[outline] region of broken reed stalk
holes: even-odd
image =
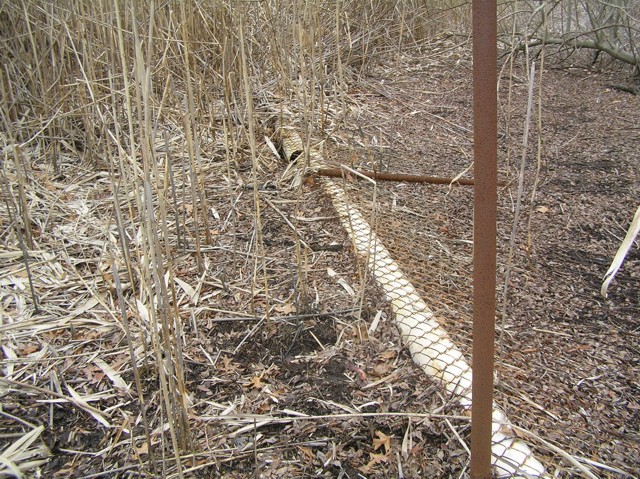
[[[347,166],[343,166],[344,170],[352,175],[359,176],[363,179],[369,181],[373,187],[373,191],[371,201],[371,213],[369,223],[372,226],[369,232],[369,236],[368,240],[370,244],[373,241],[374,229],[377,223],[377,182],[365,175],[357,171],[352,169]],[[369,276],[369,269],[365,267],[360,271],[360,278],[361,290],[359,295],[358,316],[360,318],[363,309],[366,291],[367,280]],[[357,245],[354,238],[354,251],[358,251]],[[359,328],[357,333],[360,333]]]
[[[39,302],[38,297],[35,291],[29,258],[29,251],[26,244],[18,218],[17,212],[18,208],[5,171],[4,162],[1,167],[2,177],[2,182],[4,193],[4,199],[8,217],[12,225],[20,247],[31,294],[34,307],[34,313],[39,313]]]
[[[511,108],[513,95],[514,73],[513,74],[516,49],[512,49],[508,57],[508,61],[504,63],[498,76],[497,83],[498,81],[497,90],[500,91],[500,85],[505,68],[508,64],[508,86],[507,97],[504,116],[504,124],[506,144],[505,165],[507,172],[510,172],[512,147],[511,136],[511,126],[512,110]],[[512,29],[511,34],[512,44],[515,44],[517,19],[514,14],[512,17]],[[513,13],[516,8],[516,4],[511,2],[510,7]]]
[[[518,225],[521,213],[521,209],[523,192],[527,150],[529,138],[529,131],[531,123],[531,116],[533,105],[533,100],[535,80],[535,62],[533,62],[530,69],[528,99],[525,123],[523,137],[523,147],[518,182],[517,195],[513,221],[511,231],[505,275],[504,285],[502,293],[502,304],[500,330],[499,336],[497,342],[497,346],[499,362],[502,362],[504,349],[504,336],[506,323],[507,309],[507,304],[511,271],[513,267],[513,259]]]
[[[165,130],[163,134],[165,149],[165,184],[167,181],[171,191],[170,195],[173,202],[173,212],[176,235],[176,245],[179,250],[184,251],[186,248],[186,241],[183,242],[182,237],[183,235],[182,230],[183,228],[180,222],[180,218],[177,195],[174,171],[174,163],[172,160],[172,156],[167,131]],[[167,242],[168,234],[165,238],[166,243]]]
[[[162,278],[164,287],[163,293],[167,299],[166,306],[168,327],[167,338],[174,362],[175,374],[177,385],[177,412],[180,416],[181,449],[187,451],[192,449],[192,440],[189,427],[187,392],[184,379],[186,370],[184,364],[182,334],[183,329],[178,309],[178,302],[175,287],[174,263],[169,261],[166,268],[166,272]],[[150,162],[153,178],[158,179],[157,194],[157,208],[159,212],[160,220],[154,230],[156,242],[161,243],[158,248],[161,258],[171,258],[173,254],[170,243],[170,234],[168,226],[167,201],[169,195],[168,184],[166,180],[162,183],[158,180],[163,177],[158,169],[158,162],[154,161],[157,155],[153,146],[157,124],[152,125],[150,120],[152,112],[148,106],[145,106],[145,114],[149,119],[147,126],[147,142],[149,146]],[[151,177],[148,173],[149,167],[147,166],[146,176],[151,183]],[[145,105],[149,105],[150,98],[146,98]],[[206,202],[202,196],[201,201],[206,207]],[[147,52],[147,58],[150,58],[151,52]],[[150,37],[148,45],[152,44]],[[164,278],[169,278],[165,283]],[[159,240],[161,234],[162,241]]]
[[[186,105],[181,105],[184,111],[183,116],[183,123],[189,159],[189,169],[190,187],[192,206],[192,216],[193,222],[198,270],[201,274],[204,270],[201,248],[201,243],[199,219],[199,212],[205,205],[198,202],[197,158],[195,140],[196,122],[196,115],[194,101],[193,84],[192,86],[190,43],[188,25],[188,17],[186,11],[186,2],[180,2],[180,8],[182,27],[181,32],[182,36],[181,40],[183,68],[183,80],[186,87]],[[203,210],[202,215],[206,225],[208,212]],[[209,233],[207,230],[206,235],[209,243]]]
[[[22,237],[27,248],[34,249],[32,227],[29,213],[29,209],[26,194],[27,173],[26,168],[28,162],[24,160],[21,150],[21,145],[14,143],[12,150],[15,169],[16,173],[18,194],[16,203],[18,207],[17,210],[20,214],[18,215],[22,224]],[[15,227],[20,227],[17,223]]]
[[[152,122],[154,113],[152,105],[149,51],[145,55],[137,27],[136,11],[133,5],[131,10],[134,40],[134,90],[136,94],[136,107],[138,112],[141,138],[140,148],[142,157],[143,185],[142,235],[146,246],[142,262],[145,293],[144,300],[139,300],[139,308],[144,308],[151,325],[156,370],[160,383],[165,412],[168,422],[173,454],[176,462],[178,477],[183,477],[180,452],[187,449],[191,443],[184,380],[184,371],[179,356],[180,328],[177,322],[175,311],[171,305],[165,277],[171,278],[171,273],[165,268],[158,228],[159,221],[156,215],[153,190],[152,170],[155,163],[154,145]],[[153,33],[155,9],[151,8],[149,15],[149,35]],[[157,203],[164,204],[164,195],[157,194]]]
[[[18,182],[18,197],[17,201],[7,174],[5,162],[1,162],[2,183],[4,192],[4,200],[7,210],[7,214],[19,243],[33,301],[35,313],[39,313],[39,302],[34,286],[30,267],[28,249],[34,249],[28,206],[26,199],[23,175],[23,166],[28,164],[20,154],[20,148],[13,129],[10,111],[12,106],[8,103],[10,96],[5,88],[5,84],[2,72],[0,70],[0,87],[3,99],[1,112],[4,129],[13,143],[11,150]]]
[[[125,101],[124,115],[127,125],[127,135],[118,136],[114,139],[114,143],[119,152],[120,177],[126,189],[126,198],[128,205],[129,221],[134,222],[136,218],[136,212],[142,211],[142,207],[139,193],[141,189],[139,173],[139,167],[136,162],[137,138],[135,131],[136,122],[133,116],[133,104],[131,96],[131,87],[129,75],[129,58],[123,33],[125,29],[122,21],[119,0],[114,0],[115,7],[118,59],[121,71],[126,73],[121,75]],[[116,93],[112,90],[111,94],[113,107],[116,133],[122,133],[117,120],[121,111],[116,106]],[[136,260],[140,259],[140,251],[136,248]],[[114,53],[113,64],[116,65],[116,59]],[[126,256],[130,256],[128,251],[123,253]],[[134,199],[133,203],[129,200],[130,196]],[[127,152],[126,146],[130,147]]]
[[[255,219],[255,249],[256,253],[254,263],[254,268],[252,278],[252,287],[253,297],[256,297],[255,289],[259,269],[261,269],[262,273],[265,303],[264,308],[267,322],[269,320],[270,308],[268,273],[266,263],[266,256],[263,239],[262,228],[262,222],[259,187],[258,177],[259,169],[257,149],[254,127],[255,120],[252,90],[249,78],[249,66],[245,46],[245,38],[244,33],[246,9],[242,9],[239,13],[237,19],[239,23],[239,35],[242,83],[244,91],[248,121],[248,139],[251,153],[254,207]],[[261,263],[259,268],[257,262]]]
[[[338,48],[336,54],[336,70],[338,74],[334,79],[334,87],[339,100],[340,108],[339,110],[341,113],[337,121],[345,121],[348,110],[346,106],[347,87],[346,86],[342,56],[342,49]],[[341,45],[341,38],[340,34],[342,29],[342,10],[341,12],[342,1],[337,1],[335,4],[335,37],[336,45]]]
[[[134,339],[132,335],[127,314],[127,304],[124,296],[117,266],[115,260],[112,259],[112,271],[115,289],[120,307],[120,316],[125,332],[130,361],[134,377],[134,381],[140,410],[139,416],[143,426],[144,434],[147,444],[151,445],[151,437],[148,418],[147,417],[147,409],[142,384],[141,377],[134,345]],[[156,461],[154,447],[148,447],[149,455],[152,473],[156,471]]]
[[[296,26],[296,33],[292,32],[290,43],[290,47],[293,51],[298,50],[298,56],[297,62],[300,69],[300,81],[292,85],[291,93],[296,96],[302,103],[302,113],[303,121],[307,128],[310,126],[308,98],[307,93],[307,76],[309,68],[306,64],[304,41],[303,36],[306,32],[302,13],[305,9],[301,1],[297,0],[293,5],[293,11],[294,23]],[[296,277],[294,289],[294,303],[298,312],[304,312],[308,311],[309,301],[307,271],[306,265],[307,255],[307,247],[303,248],[302,240],[296,233],[295,241]],[[303,199],[303,194],[302,183],[296,185],[296,198],[302,205]],[[312,58],[312,65],[316,58]],[[312,77],[315,71],[316,70],[312,70]],[[305,158],[305,162],[309,159]],[[296,218],[296,226],[298,221]]]
[[[529,202],[527,226],[527,252],[529,264],[531,263],[534,248],[533,237],[531,230],[532,226],[532,221],[534,214],[534,207],[537,196],[538,187],[540,182],[540,177],[542,170],[542,139],[543,135],[542,126],[542,107],[543,99],[542,94],[543,78],[545,62],[545,55],[546,49],[543,42],[540,54],[540,64],[538,76],[537,112],[536,125],[536,169]],[[545,3],[542,6],[543,12],[543,27],[546,32],[547,24],[547,7]]]

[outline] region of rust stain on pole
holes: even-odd
[[[474,224],[473,325],[473,358],[471,457],[471,479],[489,479],[491,475],[491,452],[495,315],[497,184],[497,100],[496,85],[497,79],[496,0],[473,0],[472,8],[473,24],[473,89],[475,182],[474,193]]]

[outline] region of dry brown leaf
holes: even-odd
[[[259,405],[256,410],[258,414],[266,414],[270,412],[272,408],[272,405],[270,401],[266,400],[267,401],[264,401],[260,404]]]
[[[389,351],[382,352],[382,353],[378,355],[378,358],[387,360],[392,359],[394,359],[396,356],[396,351],[392,350],[387,350]]]
[[[355,323],[350,326],[349,330],[345,331],[345,334],[349,334],[349,336],[354,338],[359,344],[368,340],[369,340],[369,333],[368,328],[366,323],[362,322]]]
[[[297,447],[302,453],[307,460],[312,461],[313,461],[314,457],[312,450],[310,447],[302,446],[297,446]]]
[[[385,454],[388,455],[391,449],[391,442],[392,436],[389,436],[384,433],[380,431],[375,431],[376,438],[373,439],[373,448],[377,451],[380,447],[384,446]]]
[[[98,383],[104,379],[105,375],[99,368],[89,365],[82,369],[81,369],[84,373],[86,378],[90,381],[90,383],[94,384]]]
[[[262,377],[260,376],[255,376],[250,379],[250,381],[245,385],[249,386],[254,389],[262,389],[265,385],[262,381]]]
[[[147,442],[145,442],[139,447],[134,447],[134,457],[137,459],[141,459],[141,456],[146,455],[147,455],[149,451],[149,447]]]
[[[387,462],[389,458],[385,454],[380,454],[370,453],[370,461],[366,465],[359,468],[362,472],[366,473],[370,473],[376,465]]]
[[[273,310],[284,315],[288,315],[289,314],[294,313],[297,311],[295,306],[290,304],[291,303],[284,303],[286,304],[278,305],[274,306]]]
[[[424,447],[421,445],[416,445],[409,450],[409,454],[413,456],[421,456],[424,450]]]
[[[26,356],[35,352],[39,350],[39,346],[35,344],[27,344],[19,349],[19,354],[22,356]]]
[[[373,374],[380,377],[383,376],[387,375],[389,371],[393,366],[392,364],[388,363],[379,363],[374,367],[373,372]]]
[[[234,362],[232,358],[228,356],[224,356],[221,358],[222,362],[222,366],[220,369],[227,373],[232,373],[237,371],[242,368],[241,367],[239,363]]]

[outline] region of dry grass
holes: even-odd
[[[422,388],[386,317],[387,307],[352,253],[342,249],[345,238],[325,200],[301,181],[290,181],[269,145],[268,136],[281,124],[295,125],[305,136],[346,148],[341,132],[357,118],[358,90],[381,65],[386,69],[411,69],[406,53],[436,56],[457,54],[458,45],[441,41],[454,30],[466,41],[470,5],[444,1],[369,1],[159,2],[22,0],[0,4],[2,203],[0,210],[0,334],[3,356],[0,384],[2,439],[1,475],[33,474],[41,467],[51,477],[100,477],[105,470],[115,477],[197,477],[211,473],[237,478],[235,469],[260,464],[265,477],[309,477],[343,470],[344,457],[355,454],[363,465],[359,472],[382,475],[369,438],[386,426],[400,443],[403,464],[431,474],[465,474],[467,444],[451,423],[465,430],[467,421],[427,383]],[[380,362],[359,406],[321,396],[324,387],[337,394],[361,380],[359,361],[373,356]],[[431,442],[433,459],[426,460],[411,436],[420,426],[423,436],[448,437],[444,443]],[[317,388],[291,400],[300,368],[316,377]],[[378,342],[369,341],[369,319],[380,321]],[[387,404],[374,394],[376,387],[393,389]],[[403,413],[368,413],[372,404]],[[357,441],[355,452],[333,438]],[[348,376],[347,385],[320,376]],[[340,370],[333,358],[347,358],[349,366]],[[282,365],[268,362],[280,353]],[[290,425],[285,434],[275,426]]]
[[[189,419],[192,398],[185,385],[185,345],[202,309],[260,320],[252,332],[289,303],[279,302],[274,270],[264,246],[263,208],[278,206],[260,201],[260,190],[276,165],[262,139],[278,121],[295,121],[306,131],[328,135],[348,119],[347,88],[383,55],[401,55],[404,48],[418,48],[438,30],[445,10],[441,5],[407,2],[230,2],[54,2],[5,2],[0,8],[2,47],[1,93],[3,189],[2,342],[4,357],[3,395],[14,398],[3,407],[3,417],[17,426],[17,441],[2,456],[12,473],[36,469],[47,455],[46,447],[30,448],[44,431],[16,411],[35,398],[48,410],[48,429],[59,433],[71,425],[56,412],[61,403],[72,405],[71,415],[117,432],[104,436],[93,453],[113,470],[118,458],[128,456],[144,470],[183,476],[184,453],[197,451]],[[310,250],[296,239],[295,292],[291,301],[300,312],[310,308],[308,277]],[[223,311],[215,297],[222,291],[234,297],[234,311]],[[245,189],[252,191],[252,218],[246,218]],[[53,450],[57,449],[56,432],[45,439]],[[64,472],[73,461],[53,467]],[[133,448],[122,457],[123,442]],[[226,217],[217,212],[225,204]]]

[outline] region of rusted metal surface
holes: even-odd
[[[496,0],[473,0],[472,10],[473,20],[473,73],[474,173],[476,182],[474,192],[474,215],[473,334],[473,358],[471,457],[471,479],[489,479],[491,475],[491,460],[494,356],[496,264],[497,170],[496,160],[497,150],[497,119],[496,66],[497,54],[496,21]]]
[[[460,179],[437,177],[422,175],[366,171],[357,171],[364,176],[381,181],[408,182],[415,183],[444,184],[461,185],[475,185],[474,179]],[[344,170],[340,168],[322,168],[317,171],[317,175],[332,177],[343,177],[347,175]],[[499,185],[505,185],[502,181]]]

